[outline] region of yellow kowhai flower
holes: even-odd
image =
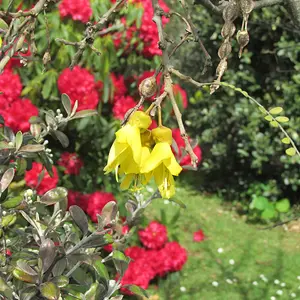
[[[116,138],[110,150],[108,158],[107,164],[104,169],[106,174],[116,169],[125,162],[130,164],[131,162],[135,163],[139,166],[141,162],[142,152],[142,147],[140,134],[144,131],[149,127],[151,123],[151,117],[144,112],[140,111],[135,111],[131,116],[127,124],[115,133]]]
[[[140,182],[143,186],[147,184],[151,178],[152,174],[152,172],[150,173],[140,174],[140,165],[133,161],[125,160],[120,166],[119,170],[119,174],[125,174],[125,176],[120,186],[122,190],[123,189],[128,189],[132,182],[134,181],[135,189]],[[141,142],[142,146],[141,161],[141,166],[149,157],[151,148],[154,143],[151,133],[151,131],[147,130],[145,132],[141,133]]]
[[[173,154],[171,149],[172,139],[172,130],[164,126],[160,126],[152,130],[152,135],[155,142],[156,143],[150,155],[146,161],[142,164],[141,169],[141,173],[149,173],[153,171],[154,178],[162,197],[168,199],[175,194],[175,184],[173,176],[178,176],[182,169],[180,165],[177,162]]]

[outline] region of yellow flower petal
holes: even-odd
[[[164,159],[164,164],[168,169],[172,175],[177,176],[178,176],[181,171],[182,171],[182,167],[179,165],[174,156],[172,152],[172,156],[169,159],[165,160]]]
[[[128,146],[129,145],[119,143],[115,141],[112,146],[109,153],[107,165],[105,166],[104,171],[107,173],[111,172],[121,163],[130,155],[130,150]]]
[[[172,154],[173,156],[170,146],[166,143],[157,143],[154,147],[149,157],[143,164],[141,167],[141,173],[148,173],[152,171],[157,168],[160,164],[162,164],[164,160],[170,158]]]
[[[155,168],[154,175],[155,181],[157,185],[162,197],[168,199],[172,197],[175,193],[175,184],[174,179],[172,175],[164,165],[160,165],[156,170]]]
[[[131,184],[132,180],[133,180],[134,176],[137,176],[134,174],[129,174],[125,176],[121,184],[120,183],[120,188],[123,190],[128,189]]]

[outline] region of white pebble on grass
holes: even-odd
[[[181,287],[180,288],[181,293],[182,292],[186,292],[186,288],[183,286]]]
[[[218,253],[223,253],[224,249],[223,251],[223,248],[218,248],[217,252],[218,250]]]
[[[277,278],[275,281],[274,279],[274,283],[278,285],[279,283],[280,285],[280,282]]]
[[[229,284],[233,284],[233,281],[230,279],[226,279],[226,282]]]
[[[229,262],[229,264],[234,265],[235,263],[236,262],[232,259],[230,259]]]
[[[255,286],[259,285],[258,284],[257,280],[256,282],[255,280],[252,284]]]
[[[283,291],[281,290],[277,290],[276,294],[278,295],[282,295],[283,293]]]
[[[297,279],[300,280],[300,276],[297,276]]]
[[[218,282],[214,281],[212,283],[213,286],[217,287],[219,284]]]
[[[281,287],[285,287],[286,285],[286,283],[281,283]]]
[[[271,295],[270,300],[276,300],[276,297],[272,296]]]

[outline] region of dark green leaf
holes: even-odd
[[[68,147],[69,144],[69,140],[67,136],[62,132],[61,131],[55,130],[54,133],[55,136],[59,141],[64,148]]]
[[[2,206],[7,209],[14,208],[18,206],[22,201],[23,197],[21,196],[18,196],[11,198],[2,203]]]
[[[41,258],[42,262],[42,270],[44,274],[49,268],[52,264],[54,260],[56,255],[56,251],[55,246],[52,240],[48,239],[45,239],[42,243],[39,250],[39,257]]]
[[[101,259],[100,259],[93,261],[93,266],[95,269],[100,278],[105,278],[103,279],[109,280],[109,275],[106,267],[101,261]]]
[[[66,287],[69,283],[69,278],[66,276],[57,276],[59,277],[54,277],[51,281],[59,287],[62,288],[62,287]]]
[[[88,221],[86,215],[82,209],[78,206],[74,205],[69,208],[69,211],[71,215],[71,216],[76,224],[80,229],[82,231],[83,235],[86,235],[88,232]]]
[[[129,290],[133,293],[139,296],[148,298],[148,296],[145,290],[139,287],[140,286],[132,285],[126,285],[123,287]]]
[[[20,300],[30,300],[34,299],[34,297],[38,292],[38,290],[36,286],[31,286],[26,288],[21,291]]]
[[[23,140],[23,135],[21,131],[18,131],[16,135],[15,142],[16,151],[18,151],[22,144]]]
[[[30,145],[26,145],[22,146],[19,150],[19,152],[30,152],[28,153],[35,152],[40,152],[45,150],[44,146],[42,145],[36,144],[32,144]]]

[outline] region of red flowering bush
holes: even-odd
[[[110,74],[113,87],[113,103],[122,97],[124,97],[125,94],[127,94],[128,90],[125,83],[124,76],[120,74],[121,75],[114,74],[116,73],[112,73]]]
[[[64,173],[67,174],[74,175],[78,175],[80,172],[80,170],[83,166],[83,161],[79,158],[77,154],[75,153],[63,152],[65,153],[62,153],[60,158],[58,161],[58,165],[62,166],[65,168]]]
[[[68,191],[68,208],[73,205],[76,205],[82,208],[86,207],[86,201],[88,201],[88,196],[81,193],[77,191],[69,190]]]
[[[172,130],[172,135],[177,145],[178,149],[178,153],[177,154],[173,148],[173,150],[174,154],[178,157],[180,165],[184,166],[185,165],[191,165],[191,160],[190,156],[186,153],[187,154],[183,156],[183,152],[185,148],[185,144],[184,141],[181,136],[180,130],[177,128]],[[199,145],[196,145],[193,149],[194,153],[197,155],[198,159],[198,164],[201,162],[202,158],[202,153],[201,149]]]
[[[63,70],[58,79],[58,88],[61,93],[66,93],[70,97],[72,105],[74,105],[75,101],[78,100],[78,111],[86,109],[94,109],[97,107],[99,100],[99,96],[97,90],[97,85],[94,77],[87,69],[75,66],[73,70],[67,68]]]
[[[153,220],[145,229],[139,231],[138,234],[141,242],[145,248],[137,246],[130,247],[125,250],[125,254],[132,259],[121,283],[122,285],[129,284],[135,284],[141,286],[139,287],[147,288],[150,281],[156,276],[163,276],[170,272],[180,271],[187,260],[187,251],[177,242],[168,242],[167,230],[165,226]],[[139,278],[141,275],[140,265],[146,266],[143,272],[143,277]],[[130,294],[128,290],[122,288],[123,293]]]
[[[55,166],[52,167],[53,174],[52,178],[46,170],[45,171],[43,178],[38,186],[37,187],[38,179],[38,178],[41,173],[43,169],[43,165],[42,164],[37,162],[33,162],[32,165],[32,169],[28,171],[26,171],[25,175],[25,179],[26,185],[32,188],[36,189],[37,193],[40,195],[44,194],[47,191],[56,187],[59,179],[57,170]]]
[[[89,21],[92,15],[92,11],[90,3],[90,0],[62,0],[60,4],[59,5],[59,10],[61,17],[71,17],[73,20],[78,21],[85,23]]]
[[[162,248],[162,247],[166,242],[168,238],[167,237],[167,230],[165,226],[155,221],[152,221],[144,230],[140,230],[138,234],[141,241],[144,246],[150,249],[157,249]]]
[[[122,96],[115,101],[113,108],[113,114],[116,119],[120,119],[121,120],[123,119],[125,114],[129,109],[133,108],[136,104],[136,103],[132,97],[128,95],[126,96]]]

